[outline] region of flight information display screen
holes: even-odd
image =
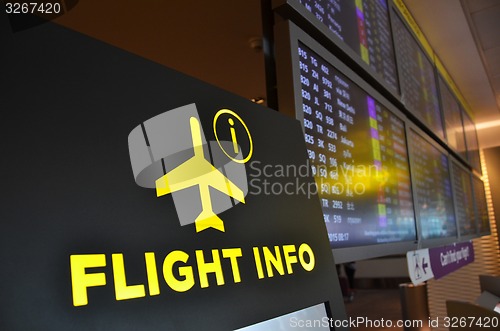
[[[474,206],[474,201],[471,178],[471,173],[463,169],[454,162],[452,162],[453,174],[453,192],[455,197],[456,209],[456,216],[458,223],[460,236],[472,235],[476,234],[476,220]]]
[[[457,101],[443,79],[439,76],[439,87],[444,118],[445,127],[448,145],[456,151],[466,160],[467,158],[464,132],[461,115],[461,110]]]
[[[420,223],[422,239],[431,239],[451,237],[457,237],[457,231],[453,207],[453,202],[452,189],[450,180],[448,158],[431,144],[414,131],[410,129],[410,158],[412,161],[412,168],[414,191],[416,195],[415,199],[417,218]]]
[[[339,248],[393,242],[416,240],[416,234],[404,122],[366,92],[305,45],[298,42],[298,63],[294,64],[300,68],[303,122],[309,158],[316,182],[330,241],[333,248]]]
[[[444,140],[444,133],[439,104],[437,88],[434,70],[433,66],[410,32],[404,24],[397,14],[394,14],[393,27],[400,78],[402,101],[408,109],[438,136]]]
[[[467,158],[470,164],[478,173],[482,174],[481,168],[481,164],[479,150],[479,145],[478,141],[476,128],[474,123],[468,114],[462,109],[462,115],[464,127],[466,141],[467,151]]]
[[[473,176],[474,199],[476,204],[475,203],[476,209],[476,218],[480,234],[490,233],[490,227],[486,196],[485,193],[485,189],[483,181],[477,177]]]
[[[398,83],[397,74],[387,0],[381,0],[376,1],[370,0],[298,0],[304,7],[315,16],[317,20],[323,24],[353,50],[357,53],[363,62],[370,66],[372,70],[381,75],[385,82],[396,92],[398,88]]]

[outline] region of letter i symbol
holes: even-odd
[[[228,122],[231,126],[230,130],[231,134],[231,136],[233,144],[233,148],[235,153],[238,154],[238,147],[235,130],[233,126],[234,126],[234,121],[231,117],[230,119],[229,117]]]

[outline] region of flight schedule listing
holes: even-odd
[[[435,133],[440,137],[444,139],[444,133],[439,104],[436,80],[433,66],[409,31],[398,16],[395,13],[393,22],[396,51],[401,80],[401,90],[402,100],[406,107],[414,114]]]
[[[404,123],[381,104],[337,70],[329,63],[300,42],[298,47],[300,75],[304,131],[310,164],[315,178],[331,245],[336,248],[415,240],[416,236]]]
[[[458,223],[460,236],[464,236],[476,234],[476,225],[473,192],[470,172],[466,171],[453,162],[452,161],[453,175],[453,191],[455,195],[456,207],[456,215]]]
[[[469,163],[478,173],[482,172],[481,168],[481,164],[479,150],[479,146],[475,124],[465,110],[462,109],[462,117],[464,128],[465,137],[467,149],[467,156]]]
[[[452,147],[456,151],[466,160],[466,147],[460,107],[457,101],[454,97],[452,93],[446,85],[443,79],[440,76],[438,80],[444,119],[445,127],[448,145]]]
[[[457,236],[457,231],[453,206],[453,202],[452,189],[450,180],[448,158],[436,148],[428,142],[417,133],[411,130],[410,134],[412,169],[414,176],[414,180],[413,184],[415,188],[417,215],[420,221],[422,237],[424,239],[431,239],[451,237]]]
[[[304,7],[315,16],[318,21],[326,26],[340,39],[359,55],[362,61],[368,65],[377,73],[382,76],[383,79],[395,92],[398,87],[397,73],[392,38],[387,0],[298,0]]]
[[[482,180],[474,176],[473,178],[474,198],[475,203],[476,217],[478,228],[478,232],[482,234],[483,233],[490,233],[490,226],[487,201],[485,192],[485,188],[484,184]]]

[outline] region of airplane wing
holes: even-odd
[[[203,159],[191,158],[166,174],[156,180],[156,194],[158,197],[196,185],[205,185],[210,186],[223,193],[245,204],[245,196],[242,190],[232,182],[211,164],[207,160]]]
[[[214,168],[207,160],[193,157],[175,168],[163,176],[156,180],[157,197],[164,195],[193,186],[200,184],[200,182],[203,180],[199,178],[210,173]]]
[[[156,180],[157,197],[161,196],[196,185],[205,185],[210,186],[227,195],[232,197],[245,204],[244,194],[240,189],[217,169],[205,159],[193,157],[172,170],[165,175]]]
[[[211,172],[203,176],[207,177],[206,183],[210,186],[227,195],[230,196],[243,203],[245,203],[244,195],[243,191],[232,182],[217,169],[214,168]]]

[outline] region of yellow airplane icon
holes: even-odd
[[[212,187],[225,194],[232,197],[241,202],[245,203],[243,192],[208,161],[205,160],[201,135],[200,125],[196,117],[190,117],[190,123],[191,133],[193,144],[194,156],[155,181],[158,197],[180,190],[197,185],[199,186],[200,195],[202,206],[202,211],[195,220],[196,232],[199,232],[210,227],[214,228],[220,231],[224,232],[224,223],[213,211],[209,187]]]

